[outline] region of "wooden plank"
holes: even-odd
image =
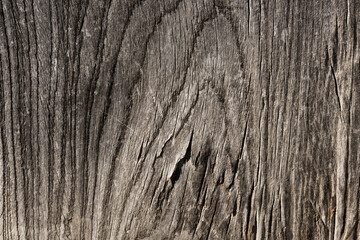
[[[2,239],[359,239],[359,190],[360,68],[360,0],[318,1],[296,1],[154,0],[90,1],[0,0],[0,189],[0,230]]]

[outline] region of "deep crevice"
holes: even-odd
[[[175,183],[180,177],[182,171],[182,167],[186,164],[185,163],[189,161],[191,157],[191,148],[193,136],[193,132],[192,131],[189,142],[185,155],[180,161],[176,163],[175,169],[171,177],[170,176],[170,180],[172,184],[173,186]]]

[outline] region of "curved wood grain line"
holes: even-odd
[[[157,137],[158,136],[167,116],[168,112],[171,107],[177,100],[177,98],[184,86],[186,81],[185,82],[187,72],[190,67],[191,59],[195,49],[196,42],[202,31],[206,22],[213,20],[216,16],[212,10],[211,15],[201,21],[198,26],[200,29],[195,32],[195,36],[192,42],[190,54],[188,56],[186,63],[185,73],[182,79],[183,80],[178,90],[173,93],[172,102],[166,106],[160,125],[156,129],[154,136],[148,145],[148,146],[144,152],[144,156],[146,157]],[[129,188],[126,193],[125,196],[126,199],[124,204],[121,207],[119,214],[119,219],[123,219],[123,213],[131,191],[131,188]],[[132,176],[129,186],[133,186],[139,178],[139,174]],[[145,157],[144,157],[144,161],[140,161],[142,162],[137,166],[137,173],[141,173],[142,171],[143,162],[145,161]],[[121,222],[120,220],[116,229],[116,236],[119,234]],[[158,25],[161,23],[162,19],[166,14],[159,19],[159,23],[154,25],[153,33]],[[184,0],[180,0],[180,2]],[[147,41],[149,41],[149,37],[148,39]],[[175,11],[176,9],[172,10]]]
[[[82,164],[81,169],[83,169],[81,179],[82,183],[80,191],[82,195],[82,203],[80,215],[82,220],[81,223],[81,227],[80,238],[84,233],[85,227],[83,219],[84,219],[86,212],[88,200],[88,179],[89,175],[88,168],[88,156],[90,137],[91,116],[92,114],[94,101],[95,101],[94,93],[96,89],[96,85],[99,77],[101,65],[103,61],[103,53],[105,45],[105,40],[107,32],[107,27],[108,21],[107,17],[109,12],[112,1],[109,1],[109,6],[105,7],[100,21],[100,32],[98,40],[96,50],[97,48],[95,59],[96,59],[96,63],[93,70],[92,77],[90,80],[90,83],[87,89],[85,100],[85,122],[84,135],[83,140],[85,144],[83,151]]]
[[[94,184],[93,188],[92,203],[90,219],[93,220],[94,215],[95,199],[98,175],[99,156],[100,148],[100,144],[104,129],[107,120],[108,114],[111,104],[111,97],[113,93],[113,88],[115,80],[115,75],[118,63],[118,59],[123,42],[125,38],[125,34],[130,25],[130,20],[133,15],[136,8],[142,4],[146,0],[142,0],[134,3],[130,9],[125,23],[123,29],[121,33],[120,43],[114,58],[112,62],[114,62],[112,69],[111,67],[110,79],[110,83],[107,89],[106,94],[106,99],[104,105],[104,109],[102,112],[102,116],[99,125],[99,129],[96,136],[95,145],[95,175]],[[91,238],[93,234],[93,225],[91,228]]]

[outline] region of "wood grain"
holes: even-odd
[[[360,0],[305,1],[287,0],[258,1],[222,0],[62,0],[0,0],[0,175],[0,230],[2,239],[360,239],[359,209],[360,157],[359,150],[360,124]]]

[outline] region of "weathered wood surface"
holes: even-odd
[[[360,0],[259,1],[211,0],[113,0],[0,0],[0,144],[0,225],[1,239],[360,239],[359,205],[360,157],[359,147],[360,121]]]

